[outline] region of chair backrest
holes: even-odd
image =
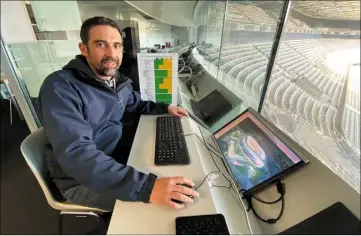
[[[60,201],[59,196],[57,200],[56,197],[58,194],[53,193],[52,189],[54,189],[54,183],[50,180],[46,165],[44,153],[45,147],[45,136],[43,128],[41,128],[36,131],[32,133],[22,142],[21,147],[21,151],[28,165],[35,176],[41,188],[45,195],[47,201],[52,207],[57,208],[52,204],[57,201]]]
[[[106,212],[105,210],[83,206],[71,203],[67,201],[62,196],[52,180],[49,175],[48,170],[46,166],[45,154],[46,146],[45,141],[46,137],[43,128],[41,128],[36,131],[32,133],[22,142],[21,147],[21,151],[28,165],[35,176],[42,190],[49,205],[53,208],[57,210],[66,211],[89,212]]]

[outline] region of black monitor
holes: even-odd
[[[279,178],[291,170],[308,162],[307,158],[301,156],[297,154],[266,126],[261,120],[256,117],[255,113],[246,110],[246,111],[213,134],[220,149],[226,160],[227,166],[243,193],[248,194],[252,193],[258,189]],[[274,127],[273,131],[282,132]]]

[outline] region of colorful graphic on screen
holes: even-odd
[[[290,150],[256,119],[251,115],[246,113],[242,118],[236,120],[227,126],[215,135],[218,143],[228,163],[235,178],[243,190],[247,191],[255,186],[260,184],[301,161],[302,160]]]

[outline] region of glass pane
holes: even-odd
[[[359,71],[360,55],[360,26],[359,22],[360,12],[360,3],[356,1],[342,1],[338,3],[331,1],[292,1],[291,9],[272,73],[262,114],[310,152],[360,193],[360,75]],[[358,63],[358,67],[353,65]]]
[[[202,80],[196,85],[199,90],[209,94],[216,90],[220,93],[219,99],[224,98],[227,102],[219,106],[225,106],[222,112],[218,112],[214,122],[206,122],[209,128],[214,131],[220,128],[238,115],[248,107],[258,108],[269,59],[269,55],[272,48],[279,19],[280,12],[271,11],[271,9],[279,9],[284,5],[283,1],[272,2],[262,1],[209,1],[208,17],[207,24],[206,42],[199,45],[197,49],[200,54],[196,56],[198,61],[202,64],[207,76],[207,85],[202,84]],[[228,108],[226,103],[230,103]]]
[[[283,3],[277,2],[261,3],[258,1],[228,1],[222,44],[221,57],[219,61],[219,67],[218,80],[222,82],[228,89],[242,100],[245,107],[252,107],[257,110],[263,86],[270,53],[273,43],[278,22],[279,13],[269,14],[268,10],[276,7],[281,8]]]
[[[185,62],[185,67],[181,66],[179,82],[181,98],[182,104],[196,120],[212,130],[216,130],[224,124],[223,120],[232,109],[234,107],[240,104],[239,98],[230,92],[221,82],[217,80],[218,68],[218,61],[220,54],[220,49],[222,41],[222,33],[226,3],[225,1],[198,1],[195,7],[194,15],[194,19],[199,25],[197,28],[197,43],[180,51],[180,56]]]

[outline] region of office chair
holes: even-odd
[[[25,159],[31,170],[35,176],[42,190],[49,205],[54,209],[60,211],[59,220],[59,233],[62,234],[63,222],[62,215],[73,215],[94,216],[98,220],[103,220],[101,216],[102,213],[106,213],[107,211],[100,209],[83,206],[72,203],[67,200],[63,197],[53,181],[51,180],[47,170],[44,156],[45,142],[45,136],[43,128],[41,128],[36,131],[32,133],[22,142],[21,147],[21,151]]]

